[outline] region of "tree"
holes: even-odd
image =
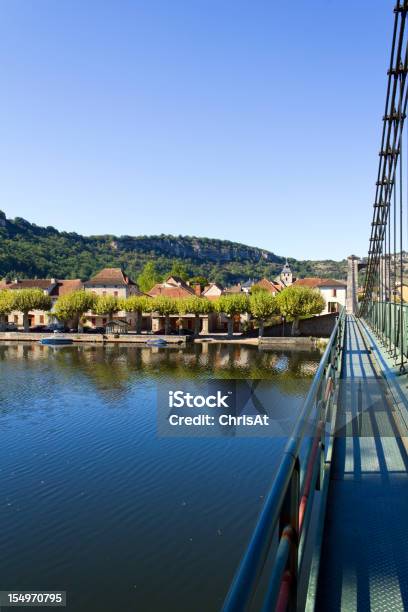
[[[85,313],[95,308],[97,298],[95,294],[81,290],[78,290],[59,297],[54,307],[53,313],[59,320],[64,322],[73,321],[74,327],[78,327],[78,331],[82,331],[81,318]]]
[[[209,285],[209,283],[208,278],[198,275],[199,276],[194,276],[189,279],[190,285],[194,285],[199,284],[202,290],[203,289],[208,285]]]
[[[249,311],[249,301],[247,295],[243,293],[239,293],[235,294],[228,294],[220,296],[214,304],[217,311],[226,315],[228,319],[228,336],[230,339],[233,335],[233,321],[235,316]]]
[[[134,312],[136,316],[136,333],[139,334],[141,333],[142,323],[142,316],[143,312],[151,312],[153,305],[153,299],[147,296],[133,295],[121,301],[122,309],[128,312]]]
[[[7,321],[7,316],[13,309],[13,296],[11,291],[7,290],[2,290],[0,293],[0,329],[4,329]]]
[[[116,296],[108,295],[102,296],[97,296],[96,302],[93,308],[94,312],[99,315],[108,315],[109,320],[112,320],[114,314],[121,310],[121,305],[120,301]]]
[[[252,315],[259,323],[259,337],[262,337],[264,333],[264,325],[265,321],[278,312],[278,306],[276,298],[266,291],[257,291],[251,295],[249,300],[250,306],[250,311]]]
[[[213,303],[206,299],[196,296],[189,297],[179,300],[178,307],[178,311],[180,315],[187,314],[195,314],[194,333],[195,337],[198,337],[200,332],[200,316],[212,312],[213,308]]]
[[[35,288],[30,289],[25,289],[13,290],[12,310],[17,310],[23,314],[23,321],[24,331],[29,332],[29,321],[28,314],[30,310],[43,310],[47,311],[51,309],[52,302],[50,296],[43,293],[42,289]]]
[[[164,296],[158,296],[152,299],[152,312],[157,312],[161,316],[165,316],[165,335],[169,334],[170,330],[170,314],[178,314],[178,306],[177,301],[173,298],[168,297]]]
[[[162,281],[162,276],[157,269],[155,262],[149,260],[145,265],[142,271],[137,278],[137,282],[139,287],[141,291],[146,292],[150,290],[156,284]]]
[[[189,275],[185,265],[180,261],[176,260],[175,259],[172,263],[172,267],[170,271],[167,276],[167,277],[172,276],[177,276],[181,278],[182,280],[187,281],[189,277]]]
[[[299,318],[320,314],[325,307],[325,301],[320,292],[317,290],[306,287],[293,285],[286,288],[279,293],[276,299],[281,314],[292,321],[292,335],[298,334]]]

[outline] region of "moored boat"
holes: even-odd
[[[52,336],[54,337],[50,337],[42,338],[39,342],[40,344],[45,345],[60,346],[73,344],[73,340],[69,338],[64,337]]]
[[[160,347],[161,346],[165,346],[168,344],[167,341],[162,338],[151,338],[153,339],[149,339],[146,341],[146,345],[151,346],[156,346]]]

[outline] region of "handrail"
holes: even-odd
[[[314,408],[326,411],[333,395],[333,381],[339,368],[338,357],[342,349],[341,338],[345,317],[344,308],[337,320],[292,433],[286,445],[280,465],[248,546],[233,580],[223,606],[223,612],[244,612],[253,597],[269,553],[274,533],[279,525],[279,541],[264,608],[270,610],[275,609],[279,599],[280,605],[288,598],[293,602],[288,606],[294,610],[296,606],[297,571],[299,566],[298,552],[300,539],[299,526],[299,502],[306,482],[308,489],[307,499],[302,503],[302,530],[306,532],[311,513],[306,507],[313,502],[313,495],[318,471],[312,468],[306,469],[304,483],[300,484],[300,462],[299,453],[304,437],[306,426]],[[316,426],[307,454],[307,465],[311,459],[315,463],[320,454],[313,451],[316,446],[315,440],[318,434],[322,453],[324,446],[324,427],[319,426],[321,414],[316,414],[314,422]],[[327,400],[324,401],[328,382],[323,388],[322,381],[332,379]],[[318,424],[320,429],[317,435]]]
[[[389,301],[384,301],[367,301],[365,311],[362,317],[367,323],[382,344],[384,348],[388,353],[390,358],[394,360],[396,366],[399,366],[400,373],[405,373],[408,359],[408,304],[403,302]]]

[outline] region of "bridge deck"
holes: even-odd
[[[369,342],[359,323],[352,317],[347,317],[346,346],[344,351],[340,397],[327,509],[317,594],[316,609],[320,611],[408,610],[408,483],[406,442],[407,430],[404,420],[405,407],[401,409],[401,399],[396,393],[392,382],[387,382],[387,367],[380,357],[378,349]]]

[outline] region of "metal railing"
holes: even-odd
[[[399,368],[401,373],[405,373],[408,359],[408,305],[400,302],[390,301],[371,301],[368,304],[363,318],[369,325],[384,347],[388,354]]]
[[[296,610],[299,602],[299,580],[306,567],[304,563],[307,537],[310,524],[315,491],[323,487],[326,473],[324,469],[325,453],[325,426],[329,412],[334,405],[333,399],[335,394],[337,380],[340,374],[345,324],[345,313],[343,309],[338,318],[291,436],[286,445],[280,465],[248,546],[234,578],[224,603],[223,612],[243,612],[249,610],[262,580],[267,585],[260,594],[261,603],[256,607],[264,612],[275,610]],[[272,567],[269,576],[266,569]]]

